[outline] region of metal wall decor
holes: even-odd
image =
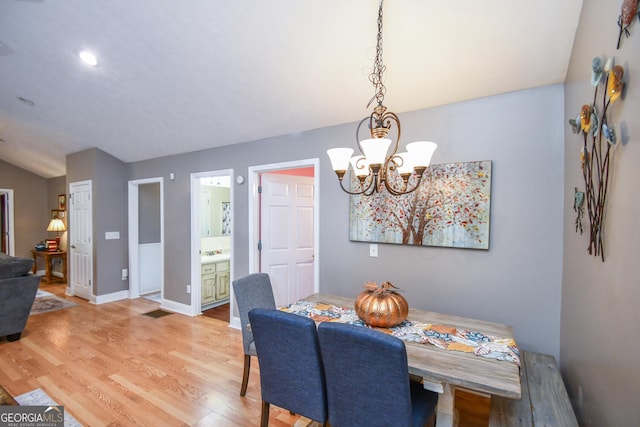
[[[591,84],[594,88],[594,95],[592,103],[583,105],[579,114],[569,121],[574,133],[582,135],[582,146],[579,154],[585,187],[583,196],[575,188],[574,208],[578,214],[576,221],[576,230],[582,233],[581,218],[582,203],[579,199],[583,197],[589,221],[589,240],[588,253],[595,256],[600,256],[604,263],[605,258],[604,249],[604,222],[608,191],[610,183],[610,174],[612,158],[617,148],[620,144],[620,138],[612,119],[613,108],[620,98],[624,85],[624,68],[620,65],[614,65],[614,59],[609,57],[604,66],[601,57],[597,57],[592,60]]]
[[[619,33],[617,44],[617,49],[621,48],[620,47],[621,40],[623,32],[628,38],[630,35],[629,27],[637,15],[640,20],[640,14],[638,14],[638,3],[640,0],[624,0],[621,9],[621,13],[618,19]]]
[[[581,236],[583,233],[583,226],[582,221],[584,213],[584,200],[585,194],[576,187],[574,190],[574,203],[573,208],[576,213],[576,218],[575,222],[576,232],[580,232]]]

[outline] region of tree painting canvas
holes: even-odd
[[[370,196],[351,196],[350,209],[350,240],[355,241],[387,243],[422,246],[435,246],[480,249],[489,249],[491,174],[491,161],[477,161],[432,165],[426,170],[419,188],[412,193],[400,196],[394,196],[383,190]],[[357,189],[359,184],[356,178],[352,176],[352,189]]]

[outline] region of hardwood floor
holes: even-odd
[[[205,316],[224,321],[228,322],[230,317],[230,303],[226,303],[217,307],[203,311],[202,314]]]
[[[239,396],[243,357],[241,331],[229,328],[227,322],[203,316],[195,317],[173,314],[158,318],[142,315],[158,308],[159,304],[144,298],[94,305],[82,299],[64,295],[66,284],[41,284],[40,288],[79,303],[77,307],[31,316],[20,341],[10,343],[4,338],[0,339],[0,383],[13,397],[40,387],[85,426],[259,426],[261,406],[258,363],[254,358],[246,397]],[[486,402],[478,402],[478,396],[457,396],[456,407],[460,414],[461,427],[486,426],[486,415],[477,406],[486,407]],[[308,425],[308,421],[272,405],[269,426],[274,427]]]
[[[97,305],[81,299],[64,295],[65,285],[42,284],[40,288],[79,303],[77,307],[31,316],[21,339],[16,342],[0,341],[0,384],[15,396],[40,387],[85,426],[259,426],[261,405],[258,362],[254,359],[246,397],[239,396],[243,357],[240,331],[229,328],[226,322],[202,316],[195,317],[173,314],[155,319],[141,314],[157,309],[158,303],[142,298]],[[269,426],[291,426],[300,418],[272,405]]]

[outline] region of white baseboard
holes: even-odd
[[[239,329],[241,329],[240,320],[240,318],[238,317],[232,317],[230,322],[229,325],[230,328]]]
[[[102,304],[122,300],[129,298],[129,291],[127,290],[120,291],[104,295],[96,296],[94,303],[100,305],[98,304]]]
[[[163,299],[161,303],[160,308],[164,309],[181,314],[183,314],[192,317],[196,316],[191,312],[191,306],[187,304],[184,304],[169,300]]]

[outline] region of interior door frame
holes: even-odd
[[[164,301],[164,293],[165,289],[164,280],[164,188],[164,181],[163,177],[155,177],[128,181],[128,226],[129,278],[129,298],[134,299],[140,297],[140,285],[139,281],[140,277],[139,266],[139,186],[146,184],[159,183],[160,187],[160,259],[161,301]]]
[[[320,238],[319,226],[320,210],[320,191],[319,158],[310,158],[301,160],[253,166],[248,168],[248,218],[249,222],[248,227],[249,247],[249,273],[253,273],[258,272],[260,268],[259,261],[259,252],[258,248],[260,224],[260,200],[258,192],[258,187],[260,183],[260,174],[270,172],[308,167],[314,167],[314,223],[313,227],[315,260],[314,265],[314,291],[319,292],[319,268],[321,257],[318,249]],[[232,322],[230,326],[240,328],[239,314],[235,312],[235,296],[231,288],[230,302]]]
[[[234,213],[235,208],[234,197],[234,186],[235,178],[233,169],[225,169],[193,173],[190,174],[191,207],[191,283],[190,287],[191,295],[191,311],[190,315],[195,316],[202,314],[201,293],[202,289],[201,276],[200,229],[201,231],[200,216],[200,178],[209,177],[230,176],[230,211],[231,218],[235,218]],[[233,277],[234,265],[234,246],[233,241],[234,237],[235,221],[231,220],[230,261],[229,269],[231,278]],[[229,303],[234,304],[231,298]]]
[[[6,223],[8,236],[4,236],[8,238],[7,255],[15,256],[14,222],[14,206],[13,189],[0,189],[0,193],[6,194],[7,200],[6,205],[7,225]],[[2,209],[6,209],[3,206]]]

